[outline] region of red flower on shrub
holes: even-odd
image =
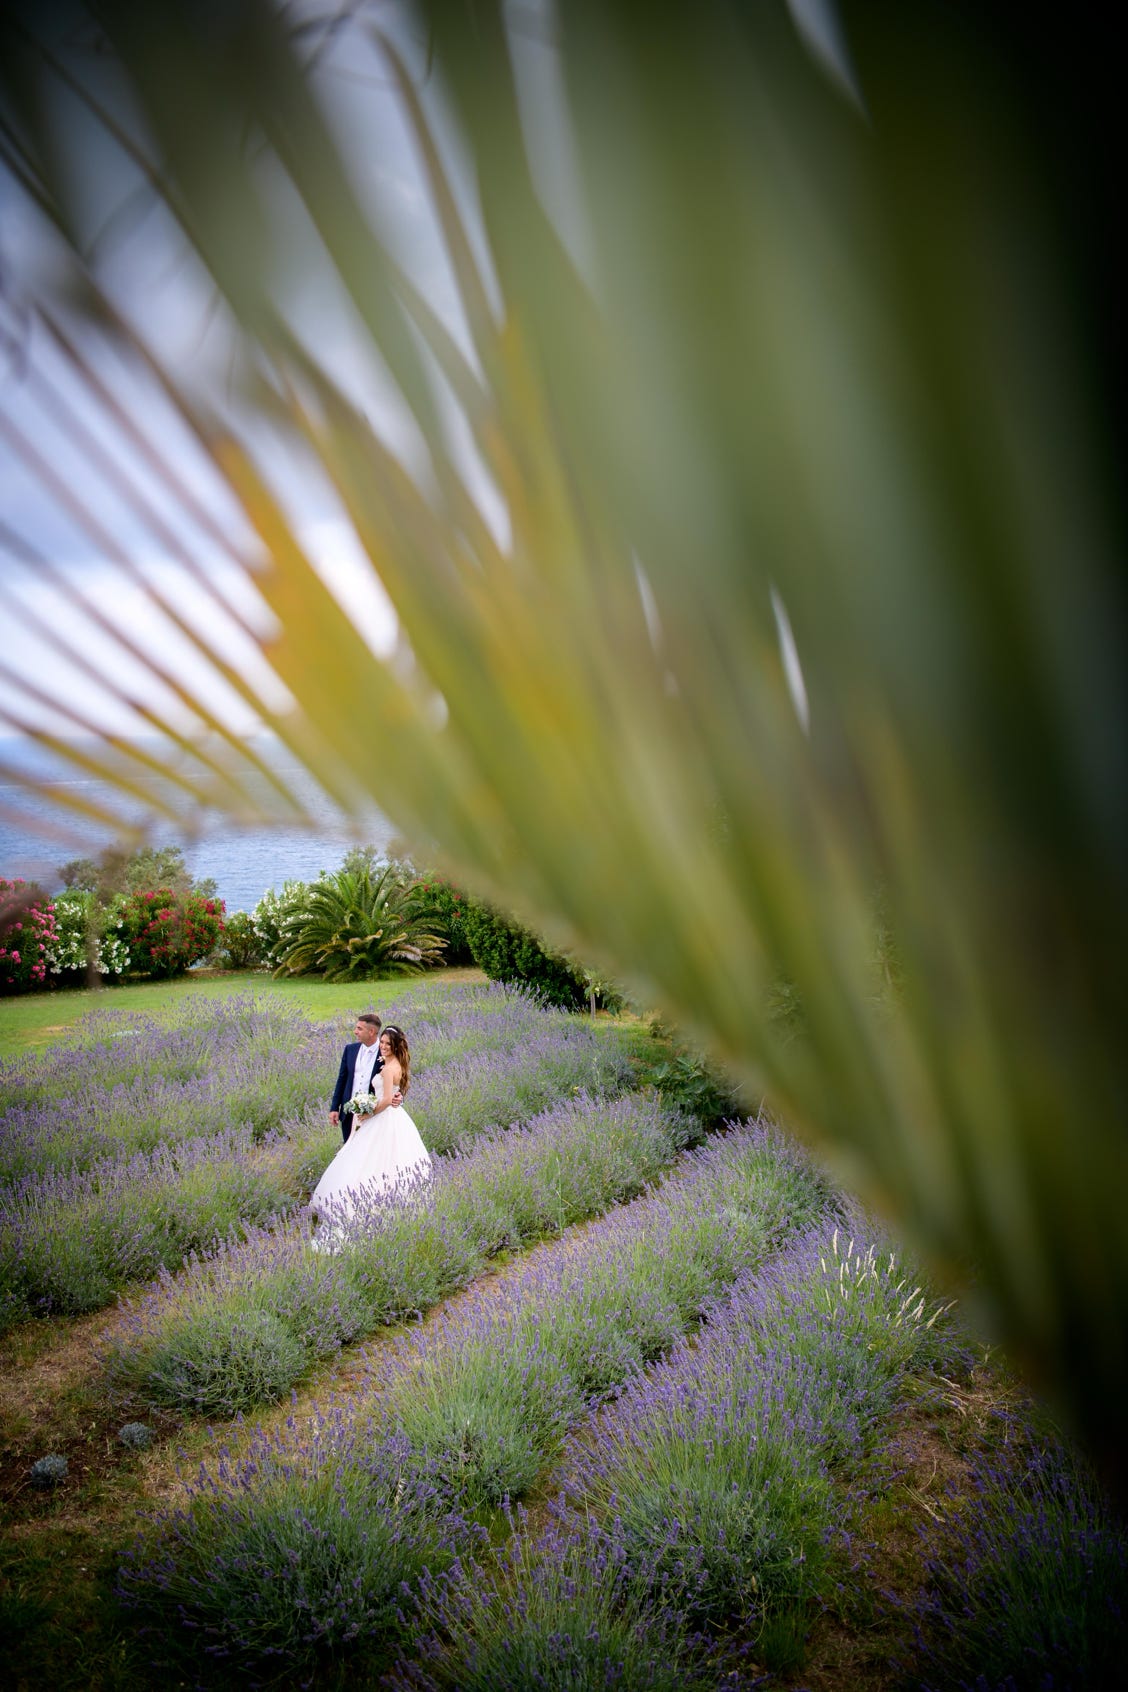
[[[21,877],[11,881],[0,876],[0,906],[7,906],[8,916],[0,919],[0,959],[4,959],[4,972],[1,984],[5,990],[20,991],[41,984],[45,971],[40,958],[46,949],[46,942],[54,938],[54,905],[50,902],[37,899],[30,903],[24,903],[26,895],[21,892],[29,885]],[[18,935],[18,945],[11,945]]]
[[[181,894],[170,888],[164,887],[127,897],[122,908],[123,932],[131,953],[131,968],[139,973],[164,977],[180,974],[208,955],[218,941],[224,904],[193,893]]]

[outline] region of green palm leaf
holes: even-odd
[[[528,38],[498,4],[427,7],[434,85],[411,71],[410,33],[397,26],[382,63],[419,147],[465,330],[407,278],[390,205],[371,216],[279,12],[252,0],[213,10],[116,2],[102,13],[130,100],[118,135],[137,180],[154,185],[218,291],[235,403],[128,324],[73,212],[83,131],[61,112],[58,85],[108,88],[68,39],[9,37],[0,150],[20,191],[57,220],[70,254],[56,315],[83,313],[70,375],[103,418],[136,521],[150,521],[120,413],[93,385],[109,350],[174,413],[228,501],[227,551],[263,606],[262,647],[282,700],[191,632],[197,650],[348,813],[375,799],[406,836],[474,888],[607,970],[695,1033],[956,1273],[973,1258],[997,1320],[1115,1468],[1128,1366],[1124,1024],[1124,604],[1098,428],[1067,293],[1082,283],[1052,233],[1058,178],[1033,149],[1050,83],[1032,42],[1014,74],[954,8],[849,8],[867,118],[819,74],[780,7],[676,4],[655,20],[618,0],[562,5],[557,43]],[[400,644],[386,660],[372,652],[313,568],[271,456],[279,440],[333,495],[397,611]],[[264,801],[247,738],[229,729],[203,681],[155,713],[184,777],[226,812],[306,810],[280,779]],[[383,921],[375,889],[328,888],[288,967],[367,971],[378,949],[406,969],[434,955],[424,920]],[[331,321],[395,383],[408,447],[396,451],[285,295],[297,278],[342,303]],[[545,208],[537,111],[545,66],[559,73],[578,162],[581,265]],[[191,495],[173,455],[150,445],[164,499],[189,528]],[[14,412],[4,426],[52,498],[65,493]],[[205,547],[185,542],[180,565],[211,593]],[[780,630],[785,615],[802,660],[803,711]],[[452,147],[473,163],[478,201],[455,184]],[[158,609],[168,596],[130,575]]]
[[[365,980],[388,974],[412,974],[440,961],[445,942],[430,930],[434,914],[420,902],[415,883],[405,885],[391,866],[373,876],[366,870],[340,871],[313,884],[302,909],[283,925],[276,976],[299,975],[318,970],[330,981]]]

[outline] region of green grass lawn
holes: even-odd
[[[451,983],[486,979],[478,969],[447,969],[428,977],[393,976],[359,984],[334,984],[312,977],[278,980],[263,972],[193,972],[176,980],[26,995],[0,1001],[0,1057],[12,1057],[24,1051],[39,1049],[71,1031],[90,1011],[118,1010],[158,1017],[175,1017],[185,1000],[201,996],[220,999],[244,992],[281,997],[292,1003],[296,1012],[317,1019],[341,1018],[345,1023],[363,1009],[381,1010],[419,982],[431,979]]]

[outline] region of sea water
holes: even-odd
[[[321,871],[335,869],[350,846],[367,843],[385,855],[395,836],[394,824],[373,807],[358,826],[323,805],[315,828],[276,825],[268,828],[236,827],[221,819],[205,817],[181,828],[163,816],[150,824],[141,803],[133,812],[153,845],[180,845],[193,878],[213,878],[229,912],[253,909],[265,891],[292,879],[311,880]],[[72,858],[93,857],[115,841],[112,832],[92,820],[66,817],[67,839],[51,836],[62,815],[51,802],[51,794],[65,792],[82,801],[121,811],[123,803],[104,780],[72,774],[57,780],[57,768],[25,743],[15,747],[10,740],[4,747],[4,762],[35,774],[46,785],[43,797],[15,781],[0,776],[0,876],[38,881],[49,893],[61,887],[60,868]],[[306,804],[313,804],[314,784],[297,767],[278,762],[273,766]],[[142,779],[138,785],[176,800],[176,789],[155,777]]]

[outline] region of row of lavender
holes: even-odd
[[[265,1226],[300,1206],[339,1142],[326,1117],[325,1096],[341,1042],[340,1032],[293,1017],[283,1004],[243,999],[197,1011],[172,1030],[150,1022],[102,1018],[63,1052],[4,1069],[0,1081],[8,1106],[0,1122],[0,1328],[31,1314],[76,1313],[102,1306],[119,1290],[250,1228]],[[470,987],[450,995],[449,1011],[440,1017],[425,995],[394,1007],[394,1015],[411,1029],[418,1058],[411,1107],[432,1152],[449,1152],[584,1090],[594,1098],[612,1098],[632,1081],[632,1068],[621,1042],[500,988]]]
[[[189,1643],[236,1658],[250,1670],[271,1660],[310,1669],[324,1653],[363,1638],[368,1657],[389,1662],[420,1625],[424,1570],[453,1576],[488,1545],[488,1513],[526,1495],[596,1409],[678,1344],[716,1300],[834,1205],[824,1179],[769,1129],[752,1124],[687,1154],[684,1164],[657,1189],[557,1243],[500,1288],[478,1287],[456,1308],[372,1355],[369,1383],[343,1407],[253,1440],[249,1454],[201,1471],[189,1508],[169,1514],[122,1570],[122,1596],[162,1631],[185,1629]]]
[[[706,1312],[706,1329],[630,1379],[616,1401],[572,1428],[536,1522],[518,1505],[501,1546],[464,1553],[444,1569],[420,1571],[393,1667],[380,1682],[393,1692],[525,1692],[548,1687],[590,1692],[612,1685],[624,1692],[738,1692],[792,1678],[801,1667],[812,1622],[826,1608],[876,1609],[899,1642],[888,1657],[888,1682],[903,1692],[1081,1692],[1118,1680],[1128,1636],[1128,1536],[1077,1456],[1024,1405],[941,1501],[948,1527],[924,1558],[922,1586],[897,1599],[855,1544],[855,1530],[896,1473],[897,1454],[886,1449],[897,1410],[926,1380],[963,1372],[968,1360],[947,1312],[907,1281],[897,1254],[854,1212],[851,1237],[829,1222],[801,1232],[763,1272],[746,1272]]]
[[[765,1271],[744,1271],[725,1298],[711,1303],[703,1336],[680,1342],[658,1367],[633,1376],[611,1410],[575,1428],[567,1442],[546,1524],[534,1529],[522,1516],[504,1549],[421,1585],[421,1636],[401,1652],[392,1684],[404,1689],[495,1688],[532,1684],[566,1664],[573,1685],[655,1686],[745,1684],[740,1669],[785,1670],[796,1665],[852,1501],[910,1373],[951,1364],[957,1345],[940,1308],[908,1281],[897,1255],[825,1221],[796,1235]]]
[[[503,1692],[739,1688],[798,1661],[812,1613],[846,1563],[853,1515],[887,1475],[879,1454],[910,1377],[967,1367],[959,1333],[855,1212],[847,1215],[816,1173],[771,1131],[752,1124],[691,1154],[661,1189],[550,1248],[498,1296],[483,1289],[442,1320],[405,1336],[391,1358],[373,1353],[368,1388],[359,1398],[268,1435],[200,1470],[186,1507],[159,1520],[123,1565],[118,1592],[163,1659],[195,1676],[348,1677],[412,1692]],[[947,1561],[933,1560],[903,1685],[984,1689],[1110,1684],[1122,1635],[1126,1547],[1085,1480],[1056,1455],[1036,1457],[1033,1472],[987,1473]],[[535,1527],[519,1500],[538,1500]]]
[[[106,1358],[113,1381],[148,1405],[224,1419],[280,1397],[315,1364],[381,1326],[423,1312],[479,1276],[491,1257],[548,1237],[635,1196],[666,1169],[699,1132],[694,1121],[664,1108],[652,1091],[608,1100],[584,1094],[538,1115],[528,1124],[485,1134],[466,1150],[437,1161],[432,1179],[394,1194],[375,1193],[330,1234],[335,1250],[327,1255],[310,1249],[310,1215],[276,1221],[187,1261],[179,1274],[163,1273],[157,1284],[128,1308],[128,1318],[115,1334]],[[319,1244],[327,1233],[324,1217],[315,1238]]]
[[[0,1064],[0,1186],[52,1169],[81,1168],[238,1127],[257,1138],[312,1111],[322,1117],[343,1040],[351,1038],[351,1018],[336,1026],[297,1015],[283,997],[267,994],[187,1002],[174,1025],[118,1010],[89,1015],[74,1035],[39,1054]],[[471,1128],[506,1119],[511,1097],[488,1084],[490,1056],[541,1038],[593,1054],[606,1049],[582,1020],[546,1010],[523,994],[496,986],[464,985],[439,991],[426,982],[386,1009],[384,1018],[402,1023],[411,1038],[415,1081],[462,1058],[470,1061],[481,1097],[469,1096],[459,1108]],[[457,1070],[451,1070],[432,1098],[420,1087],[413,1095],[413,1110],[429,1112],[438,1131],[449,1125],[451,1101],[461,1084]]]

